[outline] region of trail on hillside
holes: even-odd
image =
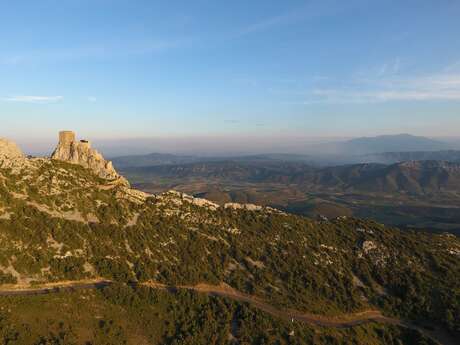
[[[164,284],[150,282],[143,285],[159,289],[185,289],[217,296],[226,297],[241,302],[245,302],[278,318],[282,318],[291,321],[293,320],[325,327],[346,328],[374,321],[398,324],[399,320],[386,317],[382,315],[380,311],[376,310],[370,310],[334,317],[330,317],[321,315],[304,313],[296,310],[283,310],[269,304],[263,300],[255,296],[249,295],[236,290],[225,284],[217,285],[202,284],[194,285],[181,285],[172,287]]]
[[[398,326],[418,331],[441,345],[457,345],[457,342],[452,335],[439,329],[433,330],[429,330],[421,327],[411,322],[385,316],[378,310],[366,310],[361,312],[345,314],[338,316],[327,316],[307,313],[291,309],[281,309],[274,306],[255,296],[243,293],[223,283],[219,285],[202,284],[192,285],[181,285],[173,286],[155,282],[146,282],[141,284],[135,283],[131,283],[132,286],[146,286],[151,288],[171,291],[184,289],[210,295],[224,297],[237,301],[246,303],[275,317],[293,322],[295,321],[322,327],[343,328],[348,328],[374,322],[384,323]],[[111,285],[115,282],[108,280],[88,280],[84,281],[74,281],[58,282],[43,284],[38,287],[28,287],[11,285],[7,287],[0,287],[0,296],[23,296],[42,295],[61,292],[90,289],[100,289]]]

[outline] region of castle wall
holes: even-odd
[[[68,143],[75,142],[76,139],[75,134],[73,131],[60,131],[59,134],[59,142],[62,143]]]

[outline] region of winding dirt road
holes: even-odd
[[[240,292],[225,284],[215,285],[204,284],[171,286],[155,282],[148,282],[140,284],[151,288],[174,291],[183,289],[211,295],[229,298],[236,301],[248,303],[252,306],[269,314],[275,317],[290,321],[295,321],[322,327],[344,328],[348,328],[373,322],[383,323],[400,326],[418,331],[427,336],[440,345],[458,345],[457,340],[450,334],[439,329],[431,330],[421,327],[411,322],[385,316],[378,310],[370,310],[333,317],[306,313],[300,311],[289,309],[280,309],[269,304],[260,298]],[[0,296],[20,296],[43,295],[53,293],[90,289],[100,289],[114,284],[109,280],[89,280],[85,281],[70,281],[44,284],[37,287],[13,286],[5,287],[0,287]]]
[[[269,314],[278,318],[282,318],[288,320],[293,320],[325,327],[346,328],[375,321],[395,324],[399,324],[399,320],[386,317],[382,315],[380,311],[376,310],[370,310],[338,317],[329,317],[320,315],[304,313],[294,310],[282,310],[271,305],[259,298],[251,295],[246,294],[232,288],[226,284],[216,285],[200,284],[192,286],[186,285],[170,287],[166,285],[157,283],[144,283],[143,285],[158,289],[185,289],[216,296],[225,297],[241,302],[245,302]]]

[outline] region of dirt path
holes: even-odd
[[[418,331],[441,345],[457,345],[457,342],[452,335],[439,329],[429,330],[421,327],[409,321],[404,321],[394,318],[384,316],[379,310],[370,310],[333,317],[307,313],[290,309],[283,310],[269,304],[260,298],[240,292],[225,284],[215,285],[204,284],[171,286],[155,282],[148,282],[140,284],[156,289],[169,290],[179,290],[183,289],[211,295],[229,298],[236,301],[248,303],[252,306],[269,314],[277,318],[281,318],[288,321],[295,321],[322,327],[344,328],[348,328],[373,322],[377,322],[400,326]],[[13,285],[0,287],[0,296],[20,296],[41,295],[60,292],[90,289],[99,289],[109,286],[114,283],[109,280],[102,280],[70,281],[44,284],[36,287],[17,286]]]
[[[200,284],[192,286],[186,285],[171,287],[164,284],[156,283],[151,282],[142,284],[157,289],[185,289],[217,296],[226,297],[238,301],[248,303],[257,308],[269,314],[278,318],[282,318],[289,321],[294,320],[326,327],[345,328],[376,321],[395,324],[399,324],[399,320],[386,317],[382,315],[380,311],[376,310],[369,310],[357,313],[344,315],[339,317],[331,317],[305,313],[294,310],[282,310],[269,304],[257,297],[243,293],[230,287],[226,284],[216,285]]]

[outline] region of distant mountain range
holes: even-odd
[[[217,161],[175,165],[168,165],[127,169],[123,172],[128,175],[143,176],[151,180],[166,178],[179,180],[200,179],[240,183],[278,183],[290,185],[297,185],[301,188],[311,190],[326,190],[372,192],[421,194],[454,191],[460,192],[460,163],[441,161],[412,161],[397,163],[389,165],[375,163],[365,164],[346,165],[333,167],[317,168],[301,163],[288,162],[284,163]]]
[[[203,162],[207,163],[212,162],[230,161],[247,162],[308,162],[313,164],[315,160],[314,156],[293,154],[266,154],[223,157],[212,157],[192,156],[157,153],[152,153],[145,155],[133,155],[116,157],[112,158],[112,161],[115,166],[120,169],[126,168],[160,166],[166,165],[185,164]]]
[[[450,144],[420,136],[415,136],[407,134],[401,134],[397,135],[385,135],[373,137],[366,137],[349,140],[341,145],[341,152],[354,155],[374,153],[393,152],[427,151],[431,151],[446,150],[452,148]]]
[[[453,150],[455,145],[423,137],[414,136],[407,134],[391,135],[353,139],[348,141],[323,144],[308,148],[308,154],[299,154],[277,153],[240,156],[225,156],[209,157],[186,155],[178,155],[159,153],[153,153],[146,155],[132,155],[112,158],[114,165],[119,169],[138,167],[185,164],[203,162],[235,161],[240,162],[288,162],[307,163],[314,166],[331,166],[358,163],[369,163],[373,162],[389,164],[409,160],[442,160],[455,162],[460,161],[460,151]]]
[[[441,151],[425,151],[403,152],[387,152],[360,156],[359,160],[363,162],[376,162],[380,163],[389,164],[400,162],[409,161],[436,160],[448,161],[453,162],[460,162],[460,150],[443,150]]]
[[[348,166],[334,167],[327,168],[316,171],[313,176],[303,180],[293,177],[293,180],[303,184],[307,183],[325,188],[331,188],[349,191],[379,192],[388,193],[397,193],[404,192],[416,194],[456,191],[460,191],[460,164],[441,161],[408,161],[391,165],[371,164],[361,164]]]
[[[288,179],[308,171],[314,172],[314,168],[308,165],[301,163],[290,162],[248,161],[248,162],[228,160],[222,160],[220,161],[213,161],[174,165],[168,165],[134,168],[121,169],[129,175],[134,173],[138,176],[177,178],[185,179],[194,178],[216,179],[240,182],[269,182],[270,180],[285,177]]]
[[[197,162],[201,158],[192,156],[178,155],[158,153],[152,153],[145,155],[131,155],[123,156],[112,158],[113,164],[119,169],[127,167],[138,167],[155,166],[177,164],[183,164]]]

